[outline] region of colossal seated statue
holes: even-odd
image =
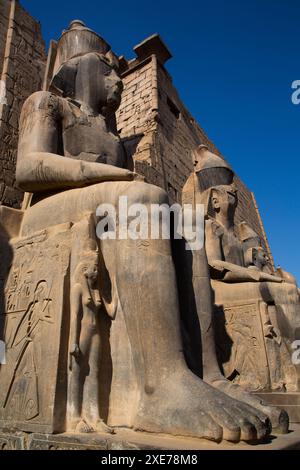
[[[126,157],[116,129],[115,112],[121,101],[122,83],[117,72],[117,60],[104,40],[79,21],[74,21],[62,35],[48,64],[50,79],[49,90],[35,93],[27,99],[22,109],[17,168],[17,180],[20,187],[33,195],[24,213],[19,235],[11,241],[15,255],[5,291],[10,300],[6,307],[7,366],[0,369],[0,427],[41,432],[90,431],[107,430],[104,422],[110,427],[124,427],[151,432],[230,441],[264,439],[270,432],[270,421],[281,431],[287,431],[288,420],[285,412],[266,405],[238,388],[224,393],[195,375],[188,367],[184,358],[179,317],[179,300],[170,239],[112,239],[95,237],[96,211],[100,204],[110,204],[117,209],[120,196],[127,196],[128,205],[141,202],[149,209],[152,204],[169,204],[165,191],[144,181],[126,168]],[[205,319],[211,326],[211,301],[208,268],[204,249],[197,254],[202,282],[198,313],[202,328],[201,309],[206,304]],[[212,331],[210,326],[203,334],[204,342],[205,380],[214,375],[217,366]]]
[[[204,204],[206,221],[205,226],[205,246],[212,279],[211,283],[214,294],[215,314],[218,354],[226,376],[234,383],[241,384],[247,389],[253,391],[270,390],[295,392],[299,390],[299,371],[292,361],[292,343],[296,339],[300,324],[300,309],[299,292],[293,276],[281,270],[276,271],[265,252],[258,235],[244,222],[236,226],[234,217],[238,202],[238,195],[233,180],[234,173],[224,160],[213,154],[204,146],[200,146],[196,152],[197,165],[196,176],[198,200]]]

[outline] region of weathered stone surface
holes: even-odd
[[[196,438],[195,445],[200,445],[201,438],[232,441],[262,439],[269,435],[268,417],[278,431],[287,432],[288,417],[282,409],[290,399],[278,401],[279,408],[265,404],[235,384],[240,384],[249,389],[298,389],[299,373],[290,363],[289,350],[298,319],[299,294],[293,277],[284,271],[275,271],[254,197],[237,177],[232,187],[233,172],[182,104],[163,65],[171,55],[157,34],[135,47],[138,58],[134,61],[118,60],[104,40],[77,19],[50,48],[43,91],[27,96],[40,87],[41,79],[35,71],[44,67],[43,47],[34,21],[13,1],[4,3],[0,31],[7,29],[6,45],[9,52],[4,60],[1,116],[2,144],[9,148],[3,163],[2,201],[7,205],[15,206],[20,195],[15,192],[14,177],[16,142],[19,136],[17,178],[20,188],[27,191],[21,211],[0,207],[1,290],[1,333],[7,344],[7,364],[0,369],[0,426],[3,431],[21,430],[36,433],[12,438],[2,435],[4,446],[25,446],[31,449],[126,449],[152,448],[138,430],[158,433]],[[191,191],[198,201],[204,200],[207,210],[207,249],[183,255],[178,245],[172,252],[170,240],[96,240],[96,207],[103,202],[117,208],[119,196],[127,196],[129,203],[153,204],[185,201]],[[217,347],[229,339],[230,351],[218,351],[227,380],[221,375],[215,351],[210,273],[213,277],[214,301],[220,312],[218,326],[225,327],[226,338],[217,339]],[[18,112],[24,100],[24,104],[18,132]],[[112,429],[126,426],[127,430],[111,434]],[[200,166],[204,151],[208,167]],[[221,167],[223,182],[215,181]],[[122,70],[123,85],[117,71]],[[203,143],[218,155],[210,153]],[[283,325],[286,318],[291,328]]]
[[[15,173],[18,137],[18,122],[22,106],[26,98],[35,91],[41,88],[45,61],[45,51],[39,25],[22,7],[17,0],[1,0],[0,11],[0,179],[1,183],[0,196],[0,202],[6,206],[19,207],[23,197],[23,192],[15,185]]]
[[[143,55],[134,60],[124,63],[121,74],[124,86],[124,90],[120,107],[117,113],[117,124],[119,133],[122,139],[130,139],[137,144],[129,149],[129,156],[134,160],[136,171],[144,175],[149,183],[155,184],[163,188],[167,191],[171,201],[181,202],[181,194],[184,185],[194,167],[194,160],[193,151],[199,144],[205,144],[215,153],[222,156],[216,147],[183,104],[173,84],[172,79],[162,63],[170,57],[165,50],[161,61],[161,51],[166,49],[163,42],[159,40],[159,36],[152,36],[137,46],[137,53],[142,46]],[[236,222],[246,221],[260,236],[264,247],[272,263],[272,257],[254,196],[239,178],[235,175],[236,184],[239,191],[239,202],[236,212]]]
[[[179,97],[163,64],[172,56],[158,35],[153,35],[134,48],[138,59],[128,62],[123,58],[121,62],[124,88],[121,105],[117,113],[117,125],[120,135],[124,141],[128,159],[127,166],[133,169],[133,158],[136,171],[145,176],[148,182],[159,186],[166,190],[171,200],[180,202],[182,188],[194,164],[191,151],[201,143],[207,144],[214,152],[219,152],[184,106]],[[27,96],[34,91],[41,89],[41,73],[45,65],[44,46],[38,25],[18,3],[10,0],[3,0],[1,4],[3,11],[3,26],[0,30],[0,51],[7,48],[8,57],[2,67],[10,68],[3,76],[7,106],[2,109],[2,122],[0,127],[4,142],[0,148],[3,184],[0,188],[0,199],[6,206],[19,207],[23,192],[16,188],[14,176],[18,130],[17,124],[21,107]],[[254,196],[236,176],[236,180],[240,196],[236,216],[239,221],[245,220],[261,237],[263,245],[272,262],[272,257],[259,214]],[[11,11],[14,18],[14,23],[9,29],[9,17]],[[2,63],[0,52],[0,68]]]
[[[212,279],[212,287],[214,292],[215,316],[218,354],[226,377],[249,390],[282,390],[295,391],[299,389],[299,368],[292,363],[292,353],[291,344],[295,339],[299,327],[300,309],[299,291],[293,280],[293,276],[282,278],[270,263],[261,245],[260,238],[245,222],[237,225],[235,217],[239,194],[233,182],[233,172],[226,162],[208,151],[205,146],[200,146],[196,152],[197,167],[185,186],[184,201],[191,199],[204,204],[206,217],[205,231],[206,235],[205,245]],[[290,325],[290,329],[286,328],[285,323]]]
[[[2,336],[6,343],[6,364],[1,365],[0,374],[0,425],[2,429],[14,429],[28,431],[52,432],[62,430],[64,425],[64,412],[66,405],[65,393],[67,376],[63,366],[66,360],[64,352],[65,345],[60,343],[65,334],[67,317],[64,313],[66,301],[63,296],[68,278],[70,242],[70,232],[66,226],[59,226],[50,231],[42,231],[31,236],[19,238],[11,244],[14,261],[5,286],[5,310],[1,312],[5,319],[5,327]],[[61,246],[61,251],[57,251],[57,246]]]
[[[291,423],[300,423],[300,392],[285,392],[287,393],[281,392],[258,392],[257,394],[265,401],[273,405],[278,407],[282,407],[288,412]]]
[[[26,448],[26,443],[24,435],[22,435],[22,433],[11,434],[6,434],[0,433],[0,450],[25,450]]]
[[[29,437],[28,444],[28,450],[97,450],[108,450],[108,444],[107,440],[103,437],[90,435],[89,436],[85,436],[81,434],[77,435],[54,435],[34,434]]]
[[[118,430],[115,435],[109,437],[103,433],[96,436],[79,434],[61,434],[57,435],[37,434],[33,434],[29,435],[25,434],[18,436],[10,434],[0,434],[0,450],[96,450],[105,451],[104,455],[109,455],[106,451],[113,450],[146,450],[150,452],[157,450],[190,450],[188,451],[197,450],[237,450],[241,451],[246,450],[300,450],[300,430],[299,425],[292,425],[289,433],[284,435],[274,436],[262,443],[257,443],[250,446],[242,442],[235,444],[224,442],[218,444],[201,439],[175,437],[163,435],[157,436],[153,434],[133,431],[122,429]],[[3,446],[1,449],[1,442]]]
[[[0,64],[2,64],[4,59],[5,53],[6,40],[8,25],[10,10],[10,2],[8,1],[1,1],[0,6]]]
[[[245,392],[234,398],[217,390],[191,372],[184,361],[179,315],[179,299],[170,239],[108,238],[91,236],[95,231],[94,215],[99,204],[106,203],[117,209],[120,196],[127,196],[128,204],[143,202],[149,212],[151,204],[168,204],[167,192],[141,180],[140,176],[127,169],[124,151],[116,129],[115,112],[120,103],[122,84],[116,70],[118,62],[105,41],[76,19],[62,35],[53,51],[57,57],[47,67],[49,91],[35,93],[26,100],[22,110],[17,168],[17,180],[21,188],[34,194],[26,203],[19,237],[11,242],[11,246],[26,252],[14,257],[5,291],[6,309],[5,339],[8,344],[8,365],[2,368],[2,428],[29,430],[37,432],[80,431],[84,433],[102,430],[111,431],[103,424],[172,435],[233,441],[263,439],[270,433],[267,415],[276,422],[282,414],[279,410],[263,405]],[[203,247],[195,256],[193,270],[197,299],[195,312],[203,329],[203,351],[206,379],[217,365],[211,328],[206,329],[205,322],[212,323],[212,308],[207,260]],[[23,267],[19,265],[30,253],[33,257]],[[60,226],[65,229],[61,242],[55,239],[60,236]],[[43,379],[46,369],[50,380],[45,385]],[[16,280],[21,267],[21,283]],[[27,266],[32,264],[28,281]],[[22,319],[16,315],[20,309],[23,313]],[[24,285],[21,294],[15,292]],[[46,332],[52,341],[47,343]]]

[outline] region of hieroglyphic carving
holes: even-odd
[[[22,423],[23,430],[35,430],[37,425],[48,427],[50,431],[56,426],[54,418],[54,399],[57,382],[60,351],[60,333],[63,327],[63,294],[69,266],[69,232],[64,225],[52,234],[45,231],[39,233],[35,236],[21,239],[13,245],[14,255],[14,263],[7,281],[5,291],[5,329],[4,333],[7,351],[6,356],[7,364],[2,366],[0,373],[1,380],[0,401],[0,423],[9,421],[12,428],[15,422]]]
[[[260,302],[260,311],[262,324],[270,374],[271,389],[275,391],[288,391],[292,392],[297,391],[297,370],[295,366],[291,361],[290,357],[291,357],[288,347],[288,340],[281,333],[278,323],[278,307],[275,305],[269,305],[263,302]]]
[[[250,304],[225,306],[216,310],[215,320],[216,326],[217,343],[218,358],[222,365],[225,377],[240,385],[251,390],[269,389],[270,384],[267,356],[264,341],[263,331],[261,326],[259,304],[257,303],[248,303]]]
[[[257,300],[256,302],[241,304],[224,305],[215,308],[215,320],[218,358],[225,376],[234,383],[241,385],[247,389],[253,391],[265,390],[282,391],[286,390],[295,391],[294,386],[296,379],[296,368],[290,362],[289,354],[285,339],[281,335],[276,319],[276,306],[271,306],[262,301]]]
[[[1,0],[1,10],[0,17],[1,21],[0,36],[0,65],[2,73],[0,87],[0,189],[0,199],[3,204],[13,207],[19,207],[22,200],[23,192],[15,185],[15,174],[18,139],[18,122],[21,108],[26,98],[33,92],[41,88],[43,71],[46,58],[43,41],[38,23],[23,9],[19,2],[13,2],[9,0]],[[6,11],[6,15],[11,21],[3,20],[3,11]]]
[[[0,451],[7,450],[25,450],[26,446],[25,440],[24,436],[20,435],[10,434],[4,434],[0,433]]]

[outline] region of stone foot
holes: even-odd
[[[95,430],[86,420],[82,419],[81,419],[77,425],[76,424],[75,432],[82,433],[90,433],[95,432]]]
[[[99,419],[95,425],[94,426],[95,431],[101,433],[105,433],[114,434],[115,432],[115,430],[107,425],[105,424],[103,420]]]
[[[137,413],[133,429],[157,433],[165,433],[173,435],[190,436],[218,441],[223,439],[234,442],[243,441],[253,441],[265,439],[271,431],[271,426],[268,417],[262,412],[245,403],[238,401],[219,391],[204,382],[187,369],[181,368],[181,371],[176,371],[170,376],[165,378],[161,377],[160,384],[156,387],[145,387],[145,393]]]
[[[269,405],[260,398],[244,390],[241,386],[232,383],[226,379],[222,376],[214,380],[206,381],[215,388],[233,398],[241,401],[249,405],[262,412],[269,417],[272,425],[272,431],[276,434],[287,434],[289,427],[289,417],[286,411],[277,407]]]

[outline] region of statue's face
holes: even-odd
[[[226,214],[234,214],[235,210],[237,206],[237,192],[232,188],[227,189],[221,188],[223,189],[214,189],[212,192],[212,203],[213,207],[216,212],[220,212]]]
[[[121,97],[123,89],[123,85],[122,81],[114,69],[104,64],[106,69],[104,75],[104,85],[106,92],[106,100],[107,104],[110,109],[117,110],[120,105],[121,101]]]
[[[254,260],[254,264],[260,269],[261,269],[268,264],[269,260],[269,258],[268,256],[262,247],[259,247],[255,249]]]
[[[118,109],[121,101],[121,96],[123,89],[122,81],[115,70],[96,53],[90,53],[82,58],[79,65],[78,76],[76,80],[76,94],[84,91],[85,96],[88,92],[90,102],[91,98],[94,102],[94,107],[101,111],[104,107],[114,111]],[[84,90],[80,89],[84,86]]]
[[[44,283],[40,283],[37,287],[35,293],[35,298],[37,301],[41,301],[44,300],[46,294],[45,289],[45,285]]]
[[[98,272],[98,265],[96,262],[90,265],[91,266],[86,267],[85,271],[85,275],[89,282],[92,284],[97,280]]]
[[[62,92],[63,96],[72,98],[87,105],[97,112],[101,113],[105,109],[116,111],[120,105],[123,88],[122,81],[113,67],[101,56],[97,53],[93,52],[84,55],[78,58],[71,59],[61,67],[53,79],[54,86]]]

